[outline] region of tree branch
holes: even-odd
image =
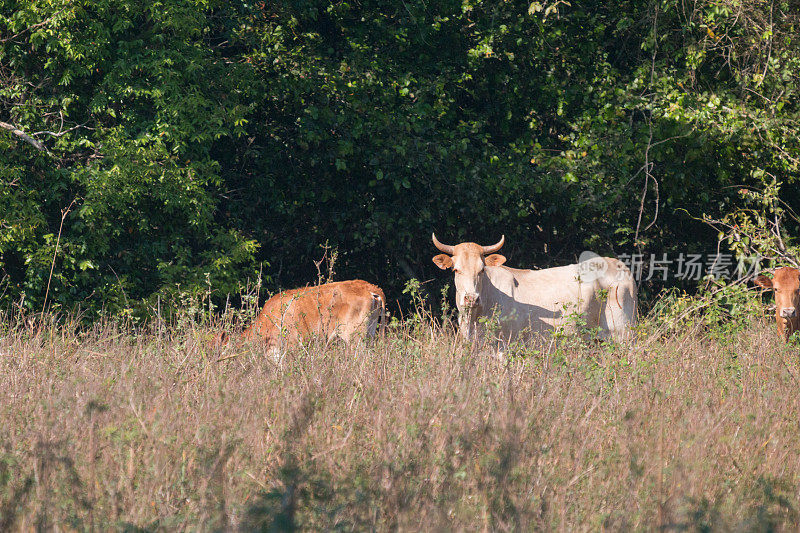
[[[4,122],[0,121],[0,127],[5,129],[9,131],[13,134],[19,137],[39,150],[49,153],[49,150],[39,141],[30,136],[23,131],[16,127],[11,124]]]
[[[30,134],[33,137],[46,134],[55,137],[60,137],[65,134],[80,128],[88,129],[89,130],[93,130],[94,128],[87,127],[84,122],[84,124],[80,124],[67,129],[66,130],[62,129],[61,131],[57,132],[48,131],[46,130]]]
[[[47,24],[64,11],[67,7],[64,7],[52,15],[41,22],[28,27],[22,30],[16,34],[9,37],[4,38],[0,39],[0,43],[6,42],[14,39],[18,37],[24,33],[28,32],[43,26]]]

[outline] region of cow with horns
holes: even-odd
[[[629,269],[618,259],[594,256],[581,263],[539,270],[515,269],[503,265],[507,258],[496,253],[504,244],[504,236],[494,245],[484,246],[471,242],[449,245],[442,244],[433,233],[433,244],[443,253],[433,257],[433,261],[441,270],[452,268],[455,275],[456,303],[459,313],[459,331],[465,339],[475,339],[480,324],[495,315],[499,320],[499,333],[502,339],[509,340],[523,333],[538,334],[559,329],[573,329],[579,318],[588,328],[597,328],[601,337],[610,337],[616,340],[627,339],[635,322],[637,299],[637,287]]]

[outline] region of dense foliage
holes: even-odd
[[[509,265],[547,266],[572,262],[586,247],[602,253],[715,251],[718,233],[697,219],[706,214],[717,220],[754,200],[739,193],[778,187],[782,201],[792,207],[800,199],[791,186],[799,175],[800,141],[797,137],[800,4],[795,0],[452,1],[402,2],[298,0],[294,2],[93,0],[0,1],[0,300],[30,309],[80,307],[90,314],[147,308],[157,301],[207,291],[219,298],[261,275],[270,289],[313,282],[324,242],[338,249],[337,276],[376,280],[395,298],[407,277],[433,278],[431,229],[444,241],[475,240],[489,243],[506,234]],[[787,224],[786,239],[798,228]]]

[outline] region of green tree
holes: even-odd
[[[30,310],[42,307],[54,254],[56,259],[49,297],[55,305],[115,310],[145,305],[156,297],[212,289],[221,298],[267,263],[268,289],[313,283],[323,242],[339,249],[338,278],[362,277],[379,283],[395,298],[408,276],[440,279],[431,263],[430,230],[447,240],[494,241],[505,233],[509,265],[545,267],[573,261],[584,248],[607,254],[715,251],[718,234],[698,220],[703,214],[718,220],[743,206],[738,189],[794,183],[798,175],[798,8],[794,2],[758,0],[630,0],[615,2],[467,0],[389,5],[371,0],[331,4],[314,0],[287,2],[73,2],[49,1],[0,3],[0,181],[0,263],[4,302],[24,300]],[[783,186],[782,201],[797,206],[796,188]],[[71,204],[60,235],[61,211]],[[643,294],[661,288],[649,281]]]

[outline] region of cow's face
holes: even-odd
[[[434,243],[439,249],[448,253],[440,254],[433,257],[433,262],[440,268],[444,270],[452,268],[455,276],[456,298],[456,305],[459,310],[459,320],[462,334],[469,338],[474,325],[475,320],[482,307],[481,295],[485,274],[485,266],[501,266],[506,260],[504,256],[492,253],[501,247],[504,241],[503,239],[496,245],[490,247],[468,242],[452,246],[443,245],[437,241],[434,235]]]
[[[486,266],[499,266],[505,262],[505,257],[498,254],[492,254],[485,257],[480,251],[480,246],[473,243],[463,243],[456,246],[455,254],[451,256],[444,254],[439,254],[433,258],[434,263],[441,269],[452,268],[455,276],[456,298],[456,304],[460,311],[475,307],[480,307],[481,303],[480,298],[484,276]]]
[[[756,278],[755,283],[766,289],[771,289],[775,291],[776,311],[779,332],[786,336],[794,332],[799,322],[798,315],[800,311],[800,270],[790,267],[783,267],[775,270],[773,279],[761,275]]]

